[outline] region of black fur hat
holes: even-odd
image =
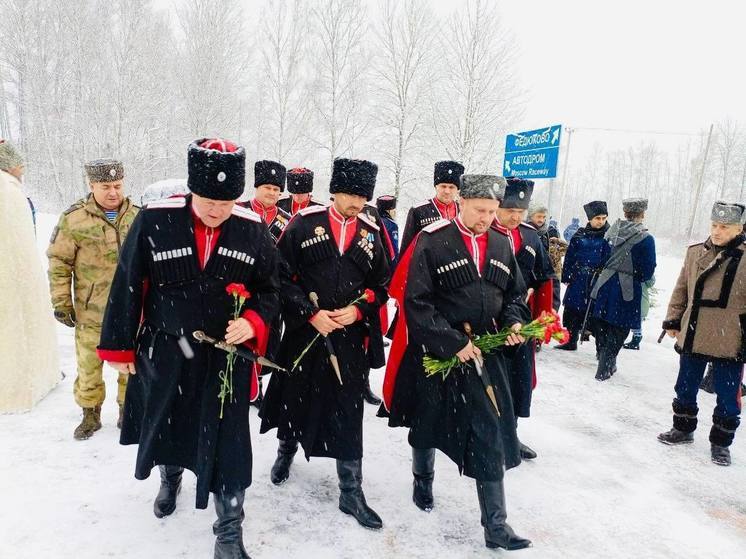
[[[378,169],[377,165],[371,161],[341,158],[334,160],[329,192],[330,194],[343,193],[356,195],[365,197],[368,201],[372,200],[375,186]]]
[[[388,212],[396,208],[397,200],[395,196],[389,195],[381,195],[376,200],[376,206],[380,213]]]
[[[226,140],[204,138],[193,141],[188,148],[188,176],[187,185],[190,191],[200,196],[215,200],[235,200],[240,197],[243,192],[245,184],[245,149]]]
[[[287,188],[290,193],[297,194],[311,193],[313,189],[313,182],[314,174],[311,170],[304,168],[295,168],[287,171]]]
[[[601,215],[608,215],[608,210],[606,201],[591,201],[583,206],[585,212],[588,219],[589,220]]]
[[[445,160],[447,161],[440,161],[435,163],[434,168],[434,185],[444,183],[455,184],[458,188],[460,185],[460,179],[463,174],[465,169],[463,165],[455,161]]]
[[[505,208],[509,208],[528,209],[535,183],[531,180],[509,177],[507,181],[504,198],[501,202],[500,207]]]
[[[278,162],[267,160],[256,161],[254,167],[254,187],[268,184],[278,186],[284,192],[286,179],[286,168]]]

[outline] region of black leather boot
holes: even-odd
[[[430,512],[434,506],[433,492],[432,491],[434,475],[435,449],[420,449],[412,448],[412,454],[413,488],[413,501],[417,507],[426,512]]]
[[[344,513],[354,516],[358,523],[367,528],[376,529],[382,528],[382,520],[367,504],[362,489],[362,459],[356,460],[337,460],[336,463],[340,489],[339,508]]]
[[[160,488],[154,502],[154,513],[157,518],[162,518],[173,513],[176,505],[177,496],[181,489],[182,475],[184,468],[178,466],[166,465],[158,465],[161,481]]]
[[[285,441],[280,440],[276,459],[271,469],[271,480],[274,485],[281,485],[289,478],[290,468],[298,448],[298,441],[292,440]]]
[[[537,457],[537,453],[532,449],[520,441],[519,442],[519,447],[520,455],[523,460],[532,460]]]
[[[658,441],[664,444],[671,445],[689,444],[694,442],[693,432],[684,432],[672,427],[669,431],[658,434]]]
[[[492,481],[488,482],[476,480],[476,484],[481,513],[481,523],[484,528],[485,543],[488,548],[502,548],[508,550],[516,550],[531,547],[531,541],[517,536],[513,530],[506,522],[507,517],[503,481]]]
[[[243,546],[242,531],[244,490],[234,492],[215,494],[214,497],[216,514],[218,518],[213,525],[213,531],[216,537],[214,553],[214,559],[251,559]]]
[[[369,404],[377,406],[381,404],[381,399],[373,393],[370,387],[369,374],[369,370],[365,378],[365,384],[363,396],[365,401]]]

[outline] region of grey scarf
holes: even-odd
[[[606,241],[612,246],[612,252],[597,280],[591,293],[591,298],[595,300],[601,287],[615,275],[618,275],[624,301],[629,302],[634,299],[634,285],[633,276],[634,268],[631,253],[632,248],[648,236],[647,230],[642,224],[624,220],[617,220],[609,229],[605,236]]]

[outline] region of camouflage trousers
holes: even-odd
[[[83,408],[90,408],[102,405],[105,399],[106,390],[103,375],[103,363],[98,357],[96,350],[99,343],[101,332],[101,327],[97,325],[86,325],[78,324],[75,328],[75,334],[77,365],[77,375],[74,385],[74,395],[76,403]],[[128,374],[118,374],[118,381],[117,402],[121,405],[124,401]]]

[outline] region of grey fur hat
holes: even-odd
[[[648,199],[644,198],[630,198],[622,200],[623,210],[625,212],[637,213],[641,213],[646,211],[648,207]]]
[[[529,204],[527,216],[530,217],[538,213],[548,214],[549,212],[548,208],[544,203],[538,202],[532,202]]]
[[[507,183],[504,177],[493,175],[489,175],[463,174],[460,180],[460,190],[459,194],[462,199],[470,199],[477,198],[499,200],[503,199]]]
[[[20,153],[10,141],[0,139],[0,170],[8,170],[24,164],[24,160]]]
[[[746,206],[739,203],[731,203],[723,201],[716,201],[713,206],[711,214],[711,221],[724,224],[742,224],[746,223]]]
[[[85,164],[85,171],[88,177],[91,182],[112,182],[124,179],[124,170],[122,162],[114,159],[96,159]]]

